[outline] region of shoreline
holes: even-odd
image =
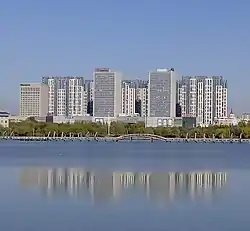
[[[152,142],[159,141],[169,143],[250,143],[250,139],[230,138],[226,138],[222,139],[218,138],[168,138],[156,136],[147,136],[149,137],[142,135],[134,136],[136,135],[127,136],[129,135],[125,136],[113,137],[34,137],[23,137],[19,136],[7,137],[0,137],[0,141],[3,140],[21,141],[32,142],[40,142],[61,141],[65,142],[68,141],[76,141],[99,142],[97,141],[108,142],[137,141],[147,141]]]

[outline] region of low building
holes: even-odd
[[[16,116],[12,115],[14,116],[9,116],[9,120],[10,122],[14,122],[15,123],[24,121],[28,119],[28,117],[26,116]]]
[[[182,125],[182,118],[177,118],[161,117],[147,117],[146,120],[146,127],[181,127]]]
[[[191,128],[196,127],[197,124],[196,117],[182,117],[182,127],[187,128]]]
[[[243,113],[240,118],[241,121],[248,122],[250,121],[250,113]]]
[[[8,117],[0,117],[0,126],[5,127],[3,128],[8,128],[9,126],[9,121]]]
[[[46,122],[61,124],[62,123],[69,123],[69,124],[85,122],[93,122],[93,117],[91,116],[72,116],[68,117],[64,116],[47,116],[46,118]]]
[[[4,111],[0,111],[0,126],[6,128],[10,127],[9,126],[9,118],[10,114],[8,112]]]
[[[65,123],[72,124],[76,121],[71,117],[59,116],[53,116],[53,123],[61,124]]]
[[[229,125],[237,126],[239,121],[231,109],[230,115],[229,113],[229,117],[223,118],[218,118],[220,119],[215,118],[215,123],[213,124],[218,125],[222,125],[231,126]]]

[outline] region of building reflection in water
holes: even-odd
[[[25,186],[38,186],[42,192],[49,196],[67,195],[79,198],[84,197],[84,198],[88,197],[97,202],[104,202],[116,199],[120,199],[124,192],[128,189],[141,189],[144,195],[152,201],[164,202],[166,201],[184,198],[194,198],[198,196],[204,196],[208,195],[212,196],[221,188],[226,184],[227,178],[227,174],[222,172],[159,172],[152,173],[148,172],[94,172],[85,170],[82,168],[26,168],[21,170],[20,179],[21,184]]]

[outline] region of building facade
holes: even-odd
[[[155,71],[149,72],[148,96],[148,116],[151,117],[163,117],[174,118],[176,113],[176,87],[177,75],[174,69],[170,68],[171,69],[158,69]]]
[[[245,122],[249,122],[250,120],[250,113],[245,113],[247,112],[241,114],[243,115],[240,116],[240,120]]]
[[[139,116],[146,117],[148,113],[148,88],[146,84],[146,86],[140,87],[139,86],[136,90],[136,107],[139,108],[135,111],[137,112],[141,115]]]
[[[134,108],[134,113],[133,115],[144,117],[148,116],[147,115],[147,110],[148,92],[148,81],[144,80],[137,79],[133,80],[123,80],[123,88],[122,88],[124,91],[124,84],[128,84],[126,85],[129,86],[130,90],[130,97],[128,97],[132,100],[133,98]],[[124,94],[128,94],[129,91],[128,91]],[[123,99],[122,97],[122,101],[123,103]],[[130,112],[130,116],[132,115]]]
[[[221,76],[184,76],[181,80],[177,82],[177,95],[178,102],[181,106],[182,114],[183,117],[188,117],[190,116],[197,117],[197,125],[204,126],[208,126],[214,123],[215,119],[228,118],[228,108],[227,101],[228,103],[227,81]]]
[[[93,74],[94,83],[93,102],[93,116],[96,117],[115,117],[119,116],[120,113],[121,115],[121,83],[122,77],[121,73],[112,70],[108,68],[96,68]]]
[[[122,109],[122,115],[130,116],[134,116],[135,115],[135,111],[136,95],[136,89],[134,85],[130,83],[124,82],[122,84],[122,93],[121,97],[122,97],[121,101]]]
[[[87,93],[85,89],[85,82],[83,77],[76,76],[65,76],[67,77],[59,76],[47,76],[42,78],[42,82],[48,85],[49,91],[49,104],[48,108],[49,114],[57,116],[83,116],[87,114]]]
[[[85,90],[87,94],[87,114],[91,115],[92,117],[93,115],[93,101],[94,85],[93,80],[85,80]]]
[[[0,109],[0,129],[1,131],[1,127],[6,128],[10,127],[9,126],[9,119],[10,113],[6,111],[1,111]]]
[[[20,116],[35,117],[43,117],[47,115],[48,113],[48,105],[49,101],[48,94],[49,90],[47,85],[42,83],[32,83],[30,84],[20,84]]]

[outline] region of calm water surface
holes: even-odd
[[[71,231],[86,230],[107,230],[111,231],[122,230],[175,230],[179,231],[194,230],[232,231],[239,230],[250,230],[250,221],[249,217],[250,209],[250,144],[171,144],[159,142],[152,143],[142,142],[109,143],[95,142],[67,142],[29,143],[12,141],[0,141],[0,230],[36,231],[49,230]]]

